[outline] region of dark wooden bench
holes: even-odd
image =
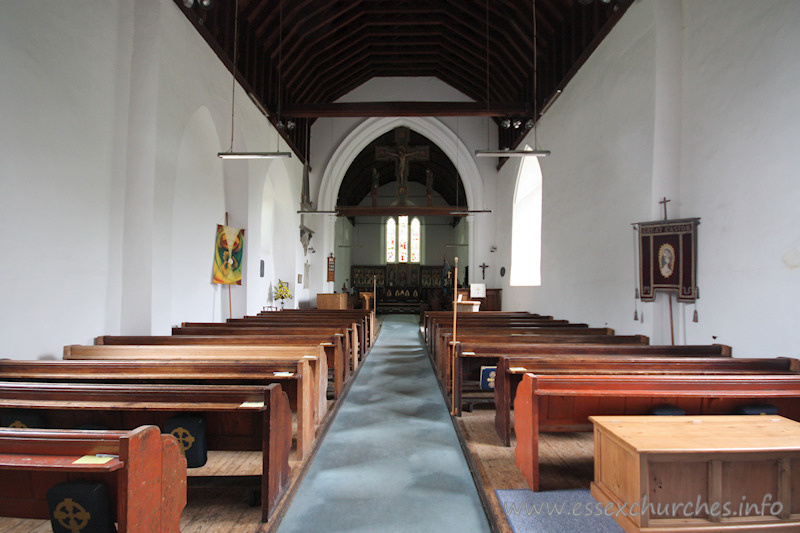
[[[189,412],[202,415],[206,421],[206,435],[209,450],[247,451],[261,451],[262,474],[260,480],[262,520],[266,521],[289,483],[289,457],[292,435],[292,422],[288,399],[278,383],[265,386],[222,385],[58,383],[26,382],[0,382],[0,409],[22,409],[35,410],[43,414],[49,428],[74,428],[89,424],[120,429],[127,429],[150,424],[162,427],[168,418]]]
[[[458,327],[457,332],[458,341],[471,342],[479,342],[479,337],[485,339],[485,342],[496,342],[503,343],[505,339],[513,337],[509,342],[517,343],[524,342],[526,337],[534,335],[538,338],[549,335],[561,337],[571,335],[577,335],[584,336],[589,335],[597,337],[614,336],[614,330],[609,328],[592,328],[584,325],[570,324],[564,324],[560,326],[554,326],[547,324],[535,326],[527,326],[523,328],[510,328]],[[433,352],[434,360],[439,363],[439,367],[443,368],[442,363],[453,356],[451,351],[452,329],[449,325],[438,329]],[[626,343],[641,344],[643,338],[638,337],[612,344],[619,344]],[[597,343],[607,341],[603,339]],[[624,336],[615,336],[624,338]]]
[[[241,345],[264,346],[305,346],[317,341],[326,353],[328,370],[333,373],[334,391],[334,398],[338,398],[350,376],[350,355],[345,349],[344,341],[346,337],[342,333],[328,334],[295,336],[278,334],[272,335],[204,335],[200,336],[184,335],[160,336],[100,336],[95,339],[95,345],[215,345],[236,346]]]
[[[651,409],[665,403],[677,406],[690,414],[731,414],[740,406],[764,402],[777,406],[780,415],[800,421],[800,375],[767,375],[761,374],[727,375],[537,375],[528,373],[524,375],[518,389],[515,402],[516,463],[532,490],[539,490],[539,470],[538,453],[540,432],[591,431],[591,425],[587,417],[593,415],[641,415],[649,413]]]
[[[478,320],[480,324],[506,324],[513,320],[524,320],[533,325],[546,323],[555,324],[568,324],[567,320],[557,320],[550,316],[545,316],[521,312],[502,312],[480,311],[476,313],[459,313],[457,323],[468,326]],[[424,331],[425,339],[429,352],[433,354],[438,328],[447,326],[452,329],[453,321],[453,311],[442,312],[426,312]]]
[[[424,336],[429,352],[433,352],[433,339],[439,327],[446,324],[452,327],[453,321],[453,311],[434,311],[432,312],[426,312],[424,318]],[[552,316],[542,316],[533,314],[526,312],[502,312],[480,311],[476,313],[459,313],[458,320],[466,319],[467,315],[468,317],[479,316],[486,323],[499,323],[506,319],[516,318],[540,320],[553,320]]]
[[[195,381],[200,378],[208,382],[217,379],[214,375],[222,369],[210,363],[220,362],[233,374],[235,367],[246,368],[244,362],[261,363],[260,381],[264,383],[279,383],[289,397],[292,410],[296,413],[297,425],[296,437],[298,454],[301,458],[307,456],[312,449],[316,433],[315,420],[320,422],[326,411],[320,411],[319,393],[321,388],[311,368],[312,357],[299,355],[291,360],[288,355],[275,354],[272,358],[258,347],[251,351],[244,347],[229,350],[219,346],[69,346],[65,350],[65,361],[110,362],[103,379],[132,382],[138,379],[150,380],[157,379],[145,371],[147,363],[183,362],[182,366],[178,364],[155,366],[162,375],[159,379],[177,381]],[[60,376],[65,380],[70,370],[62,365],[59,369],[53,367],[50,380]],[[3,361],[6,374],[10,376],[12,365],[19,370],[23,364]],[[82,380],[92,379],[91,372],[85,372]],[[43,367],[48,362],[34,362]],[[196,367],[193,372],[189,368],[192,364]],[[74,366],[72,372],[79,372],[78,368]],[[125,367],[124,362],[135,363]],[[327,402],[323,397],[323,403],[327,409]],[[231,380],[227,377],[218,379]]]
[[[641,354],[621,355],[616,354],[541,356],[501,356],[497,362],[494,396],[495,412],[495,428],[504,445],[509,447],[511,438],[511,408],[518,385],[525,373],[544,374],[686,374],[791,374],[800,372],[800,361],[788,358],[755,358],[751,359],[714,357],[699,357],[669,354],[669,346],[660,346],[664,353],[656,355]]]
[[[731,357],[731,347],[720,345],[683,346],[652,346],[648,344],[601,344],[583,343],[579,344],[559,343],[528,343],[523,335],[510,338],[501,335],[500,338],[485,337],[477,341],[466,341],[457,343],[454,356],[451,360],[454,370],[452,378],[456,385],[451,394],[455,414],[460,415],[465,392],[471,386],[477,388],[481,366],[497,366],[498,359],[503,356],[535,356],[540,355],[557,356],[602,355],[635,356],[664,356]],[[493,401],[493,395],[486,393],[479,399],[472,398],[471,403],[484,403]]]
[[[325,311],[317,312],[310,310],[296,310],[292,312],[274,312],[256,316],[248,316],[236,319],[228,319],[225,324],[232,325],[252,325],[281,327],[294,326],[343,326],[352,329],[358,340],[353,342],[353,346],[360,346],[360,355],[365,355],[373,340],[371,333],[372,328],[370,315],[360,311],[355,315],[340,311]],[[329,313],[338,313],[333,316]]]
[[[491,343],[504,346],[521,344],[530,345],[578,344],[597,345],[646,345],[650,342],[646,336],[638,335],[611,335],[584,333],[579,328],[565,333],[540,333],[508,334],[499,332],[490,334],[473,334],[469,331],[458,333],[459,342],[468,343]],[[460,412],[461,407],[453,394],[461,385],[455,383],[455,378],[461,379],[463,361],[464,357],[457,357],[458,351],[450,340],[450,333],[443,333],[443,345],[435,359],[435,366],[443,383],[443,387],[447,392],[451,408],[454,413]]]
[[[49,488],[60,483],[78,480],[104,483],[108,489],[112,507],[112,517],[117,523],[119,533],[145,531],[164,533],[178,533],[181,513],[186,503],[186,461],[174,437],[170,435],[161,435],[159,428],[152,426],[142,426],[130,431],[100,431],[21,429],[0,428],[0,516],[36,519],[48,519],[49,515],[46,493]],[[97,453],[109,456],[97,458]]]
[[[359,330],[352,325],[348,326],[319,324],[315,325],[306,324],[302,325],[259,324],[199,323],[184,323],[179,327],[173,327],[171,332],[173,336],[181,335],[200,336],[218,335],[233,336],[264,336],[271,335],[292,336],[302,338],[306,335],[329,334],[340,333],[345,336],[345,351],[350,354],[350,365],[355,369],[360,361],[365,355],[362,344],[359,339],[360,335]]]
[[[372,346],[377,335],[377,322],[376,313],[374,309],[351,310],[353,309],[343,310],[298,309],[292,309],[281,311],[289,315],[308,316],[347,317],[354,317],[365,322],[365,327],[367,334],[365,340],[368,346]],[[275,316],[274,312],[261,311],[256,317],[265,317]]]

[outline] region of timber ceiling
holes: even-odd
[[[236,77],[303,160],[309,150],[306,133],[310,124],[319,117],[347,116],[491,116],[498,125],[499,148],[515,148],[526,134],[525,127],[503,127],[504,119],[519,119],[522,124],[535,117],[568,81],[623,14],[633,0],[451,0],[238,0],[238,31],[234,31],[237,0],[173,0],[230,70],[236,48]],[[472,99],[474,103],[405,103],[335,104],[336,100],[374,77],[420,77],[436,77]],[[536,42],[533,46],[535,5]],[[534,49],[539,52],[534,66]],[[282,127],[292,122],[295,128]]]

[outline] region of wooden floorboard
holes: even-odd
[[[498,533],[512,533],[511,529],[494,491],[498,489],[528,489],[527,485],[514,462],[514,440],[511,447],[503,446],[494,429],[494,409],[477,407],[471,412],[464,412],[457,422],[475,468],[479,490],[483,491],[488,517]],[[583,488],[588,489],[593,477],[593,434],[588,433],[545,433],[540,436],[540,477],[541,491]]]

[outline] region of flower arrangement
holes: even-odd
[[[281,308],[283,308],[285,299],[289,299],[294,298],[289,288],[288,282],[284,282],[279,279],[274,295],[275,299],[281,300]]]

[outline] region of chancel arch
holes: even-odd
[[[428,117],[379,117],[366,119],[357,126],[340,142],[333,152],[323,172],[317,204],[319,210],[332,211],[336,209],[341,186],[346,173],[361,152],[376,139],[400,127],[405,127],[425,137],[438,147],[454,165],[463,186],[464,197],[459,204],[468,209],[482,209],[485,204],[483,182],[478,168],[470,151],[458,136],[458,132],[454,131],[440,120]],[[326,256],[335,250],[334,234],[335,219],[329,218],[325,222],[324,237],[324,251]],[[468,224],[469,241],[472,245],[474,228],[467,220],[460,224]],[[468,263],[472,263],[473,247],[470,247]],[[430,235],[430,228],[425,228],[424,234]],[[361,246],[366,245],[361,238]]]
[[[414,119],[406,120],[391,119],[376,121],[367,135],[352,134],[354,145],[343,142],[326,171],[329,181],[321,186],[320,209],[333,205],[342,215],[337,224],[352,229],[353,241],[341,242],[342,230],[330,231],[336,236],[332,245],[337,259],[335,289],[345,286],[354,292],[370,290],[374,274],[385,281],[378,287],[379,301],[388,305],[393,301],[418,309],[420,304],[442,295],[433,294],[441,288],[441,270],[446,259],[452,265],[455,256],[461,254],[461,266],[469,264],[469,252],[471,225],[464,215],[476,197],[482,197],[482,184],[473,163],[454,133],[438,121]],[[472,167],[473,182],[468,184],[458,170]],[[335,202],[331,198],[334,173],[338,185]],[[422,124],[429,135],[415,129]],[[333,171],[341,162],[342,170]],[[430,137],[439,137],[440,144]],[[355,146],[362,148],[356,154]]]

